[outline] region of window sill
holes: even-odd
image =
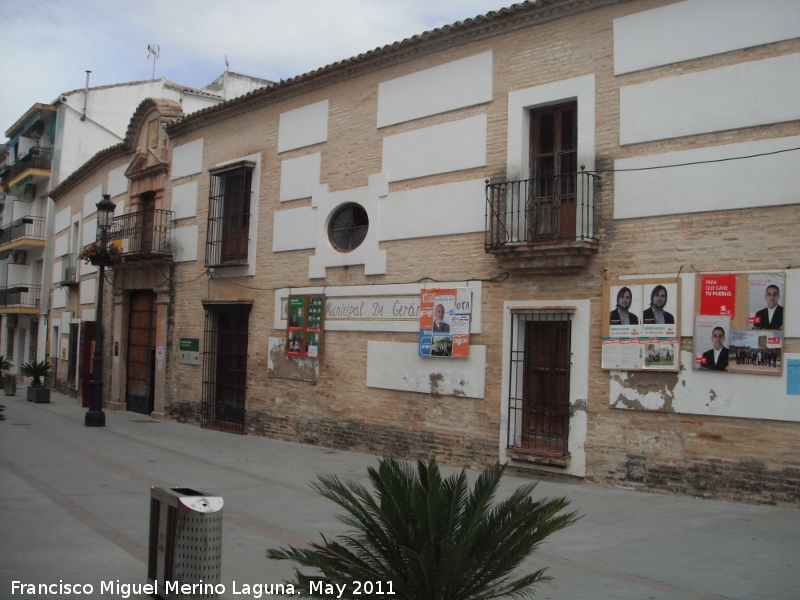
[[[566,455],[559,453],[534,450],[523,448],[508,448],[507,453],[513,462],[524,463],[540,466],[546,466],[566,469],[570,465],[571,456],[568,452]]]

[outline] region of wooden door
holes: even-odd
[[[570,321],[542,321],[530,321],[526,323],[525,340],[523,393],[523,419],[522,446],[546,452],[565,453],[567,449],[569,406],[570,334]]]
[[[141,211],[138,218],[139,240],[139,246],[138,251],[142,253],[150,253],[152,250],[154,234],[155,210],[155,195],[152,191],[141,195]]]
[[[155,294],[151,292],[136,292],[131,295],[130,304],[128,336],[127,361],[126,400],[127,410],[143,414],[150,414],[153,410],[153,391],[155,360],[156,316]]]

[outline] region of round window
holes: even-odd
[[[334,248],[342,252],[349,252],[359,247],[366,237],[369,225],[369,221],[367,213],[362,207],[356,204],[348,204],[338,209],[331,218],[328,231],[330,241]]]

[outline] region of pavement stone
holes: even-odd
[[[276,584],[293,575],[290,563],[267,561],[266,548],[304,544],[345,530],[335,518],[336,507],[309,489],[316,473],[337,473],[340,477],[365,481],[367,466],[377,464],[374,456],[256,437],[227,434],[169,421],[158,422],[136,413],[107,412],[105,428],[84,427],[84,410],[71,398],[52,392],[50,404],[28,404],[22,385],[15,396],[0,396],[7,418],[0,426],[0,599],[23,597],[12,593],[12,582],[93,584],[94,594],[82,598],[124,597],[99,593],[100,582],[146,583],[150,486],[192,487],[223,497],[223,581],[227,600],[257,597],[239,593],[243,584]],[[536,598],[559,600],[783,599],[800,599],[800,510],[643,493],[586,484],[544,480],[537,487],[535,496],[567,496],[583,518],[573,526],[550,537],[522,567],[525,571],[546,567],[553,580],[538,587]],[[507,474],[499,495],[507,494],[531,479]]]

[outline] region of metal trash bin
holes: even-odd
[[[6,396],[16,396],[16,374],[4,374],[4,391]]]
[[[167,600],[190,598],[217,598],[216,588],[221,582],[222,519],[223,498],[188,488],[167,488],[151,487],[151,496],[148,568],[148,582],[153,585],[157,595]],[[181,588],[185,584],[201,584],[192,586],[193,593],[188,595],[182,593]]]

